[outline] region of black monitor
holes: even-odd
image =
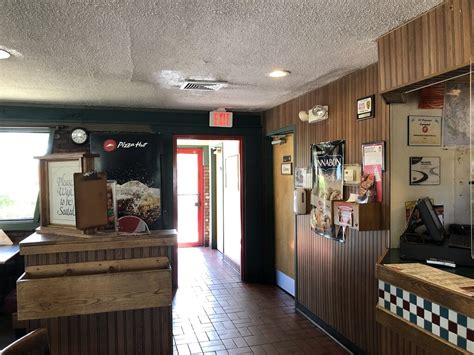
[[[429,235],[430,239],[436,242],[442,242],[448,235],[435,210],[432,204],[430,199],[427,197],[418,199],[416,207],[418,210],[423,223],[425,226]]]

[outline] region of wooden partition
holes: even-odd
[[[24,322],[28,331],[47,327],[52,355],[147,354],[172,354],[172,317],[171,306],[172,292],[170,263],[176,265],[176,248],[177,238],[175,230],[159,230],[149,235],[135,236],[93,236],[89,239],[72,237],[34,234],[20,243],[20,253],[25,256],[25,273],[18,281],[18,319]]]
[[[338,243],[313,234],[310,229],[309,215],[297,217],[297,301],[300,309],[305,309],[331,327],[359,348],[374,354],[378,353],[378,336],[375,318],[375,306],[377,302],[377,285],[375,277],[375,266],[378,256],[383,253],[387,245],[388,231],[364,232],[350,231],[345,244]],[[361,143],[383,140],[387,142],[386,171],[383,175],[383,218],[384,230],[389,226],[389,141],[389,108],[380,96],[376,95],[376,113],[375,118],[362,121],[356,121],[356,99],[378,93],[378,66],[375,64],[265,112],[264,123],[267,135],[275,130],[291,125],[296,125],[295,139],[296,143],[296,167],[305,167],[310,164],[310,144],[337,139],[346,139],[345,163],[361,163]],[[303,123],[298,118],[298,111],[307,110],[317,104],[329,105],[329,120],[314,124]],[[350,191],[346,188],[345,195]]]
[[[380,83],[380,91],[384,93],[446,73],[469,65],[471,52],[471,36],[474,6],[472,0],[447,0],[442,4],[408,23],[384,35],[378,39],[378,47]]]

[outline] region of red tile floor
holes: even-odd
[[[208,248],[180,248],[179,253],[179,287],[173,302],[174,354],[325,354],[347,354],[347,352],[300,314],[295,312],[293,299],[277,287],[273,286],[242,283],[238,274],[223,261],[220,253]]]

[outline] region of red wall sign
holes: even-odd
[[[233,121],[233,114],[232,112],[220,111],[211,111],[209,117],[209,123],[210,127],[224,127],[228,128],[232,127]]]

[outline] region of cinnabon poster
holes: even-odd
[[[313,186],[311,197],[312,210],[311,213],[311,228],[317,234],[329,238],[335,238],[334,234],[331,200],[343,200],[343,176],[344,154],[344,139],[335,141],[313,144],[311,148],[312,156],[312,163],[314,171],[315,180]]]
[[[129,216],[135,216],[145,222],[150,230],[162,228],[161,201],[161,177],[160,156],[161,146],[159,138],[156,134],[140,133],[92,133],[90,142],[91,152],[101,154],[95,164],[97,171],[106,171],[108,179],[117,180],[116,192],[118,217]]]

